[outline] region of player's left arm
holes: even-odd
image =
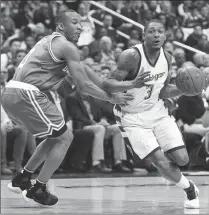
[[[169,71],[168,72],[168,76],[164,84],[164,86],[161,90],[160,95],[159,93],[159,98],[162,99],[170,98],[183,95],[177,88],[175,84],[170,84],[171,74],[170,70],[172,63],[172,57],[169,53],[165,51],[165,55],[168,62]]]
[[[93,69],[92,69],[88,66],[84,64],[84,66],[83,64],[86,73],[88,77],[95,85],[104,90],[103,87],[103,81],[99,76],[98,74],[93,71]]]

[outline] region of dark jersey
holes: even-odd
[[[57,59],[54,55],[52,51],[51,45],[52,41],[55,37],[65,37],[58,32],[54,32],[54,33],[41,39],[30,51],[25,57],[22,61],[17,68],[13,78],[13,80],[23,82],[34,85],[42,91],[49,90],[58,86],[62,79],[69,73],[67,67],[66,61],[64,60]]]

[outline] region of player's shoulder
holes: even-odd
[[[127,49],[122,52],[119,58],[118,63],[119,68],[120,66],[124,67],[125,65],[129,67],[134,67],[137,62],[139,62],[140,58],[140,54],[138,53],[137,49],[136,49],[132,47],[131,47]]]
[[[72,57],[77,59],[78,58],[80,59],[79,51],[77,47],[71,42],[67,40],[63,37],[55,37],[53,40],[52,46],[53,52],[57,53],[57,55],[61,56],[70,57],[72,60]]]
[[[62,50],[65,49],[69,49],[73,51],[78,51],[78,48],[71,42],[64,38],[65,37],[59,36],[61,37],[55,37],[53,40],[53,41],[54,46],[58,46],[56,47]]]
[[[136,48],[135,47],[131,47],[125,50],[121,53],[120,58],[128,60],[129,59],[138,58],[139,56],[139,54]]]

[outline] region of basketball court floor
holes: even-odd
[[[167,181],[158,176],[152,177],[144,177],[94,178],[52,179],[49,181],[49,190],[60,198],[57,205],[49,208],[44,208],[39,206],[35,203],[26,203],[21,197],[21,195],[15,194],[9,191],[6,186],[9,180],[1,180],[1,214],[19,214],[23,215],[48,214],[69,214],[67,215],[108,214],[115,215],[124,214],[131,215],[148,214],[209,214],[209,175],[205,176],[188,176],[188,178],[196,183],[200,190],[200,202],[201,208],[193,210],[189,209],[185,210],[183,207],[184,196],[184,192]]]

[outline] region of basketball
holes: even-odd
[[[176,85],[178,90],[182,93],[187,96],[194,96],[202,93],[203,88],[204,90],[205,84],[205,76],[204,74],[199,68],[195,67],[185,67],[187,68],[182,68],[178,70],[176,78]]]

